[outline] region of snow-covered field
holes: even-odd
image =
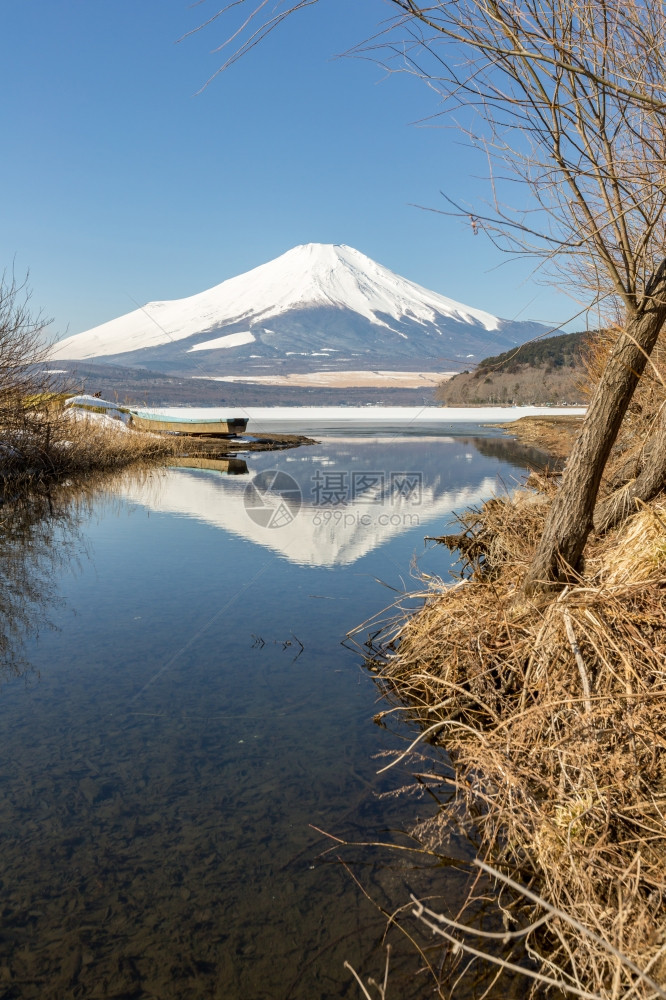
[[[324,407],[232,407],[198,408],[177,407],[155,408],[145,412],[196,419],[215,418],[249,417],[248,433],[269,430],[276,432],[283,427],[292,432],[307,434],[328,427],[350,429],[360,427],[390,427],[416,428],[426,425],[444,428],[454,424],[473,424],[506,423],[528,416],[582,415],[586,412],[584,407],[450,407],[340,407],[328,406]]]
[[[585,413],[585,407],[539,407],[535,406],[499,407],[398,407],[367,406],[357,407],[336,406],[308,407],[177,407],[136,408],[136,412],[147,412],[164,415],[190,417],[194,419],[215,419],[236,416],[248,416],[252,419],[271,420],[305,420],[312,422],[338,419],[348,423],[362,419],[364,423],[402,420],[406,422],[422,421],[447,423],[458,422],[509,422],[525,416],[536,416],[581,415]]]

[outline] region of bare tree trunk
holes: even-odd
[[[524,592],[528,595],[540,590],[552,589],[572,571],[578,570],[586,541],[593,524],[593,514],[602,473],[641,374],[666,319],[666,259],[650,281],[646,292],[647,306],[628,321],[626,332],[621,335],[612,351],[587,412],[580,435],[575,443],[563,474],[561,485],[549,512],[543,534],[523,586]]]
[[[613,527],[636,510],[636,501],[647,503],[666,488],[666,406],[662,406],[655,427],[644,449],[644,457],[636,476],[606,497],[595,508],[593,521],[595,530],[602,533]]]

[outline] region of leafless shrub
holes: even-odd
[[[45,334],[49,322],[40,314],[34,314],[31,308],[27,279],[19,282],[13,273],[4,272],[0,278],[0,423],[4,425],[15,418],[17,413],[30,406],[31,397],[50,388],[50,375],[39,367],[45,363],[48,350]]]

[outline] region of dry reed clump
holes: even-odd
[[[445,840],[449,826],[464,814],[480,833],[485,859],[532,887],[548,902],[589,928],[626,957],[625,961],[555,916],[531,935],[527,946],[537,949],[544,967],[565,975],[569,984],[600,997],[655,996],[655,990],[636,974],[635,966],[666,985],[666,502],[645,506],[614,532],[588,543],[584,573],[549,603],[533,603],[520,597],[520,584],[541,529],[553,485],[537,480],[538,490],[493,500],[462,517],[463,536],[457,539],[467,575],[460,584],[428,596],[420,613],[397,622],[384,633],[378,676],[387,693],[408,704],[423,725],[448,750],[456,772],[456,796],[428,826],[428,836]]]
[[[65,411],[59,424],[60,438],[58,449],[60,462],[75,463],[80,470],[99,468],[117,468],[139,460],[159,459],[174,454],[176,447],[174,438],[129,430],[121,421],[100,415],[88,415],[83,412],[74,413]]]
[[[173,454],[177,446],[173,439],[131,431],[121,422],[102,415],[67,411],[58,404],[39,410],[28,410],[0,430],[0,479],[11,495],[30,483],[40,479],[118,469],[138,461],[158,460]]]

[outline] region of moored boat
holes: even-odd
[[[236,417],[223,419],[216,418],[206,419],[158,414],[129,410],[129,424],[133,429],[159,433],[164,432],[191,435],[226,436],[234,436],[244,433],[248,422],[247,418]]]

